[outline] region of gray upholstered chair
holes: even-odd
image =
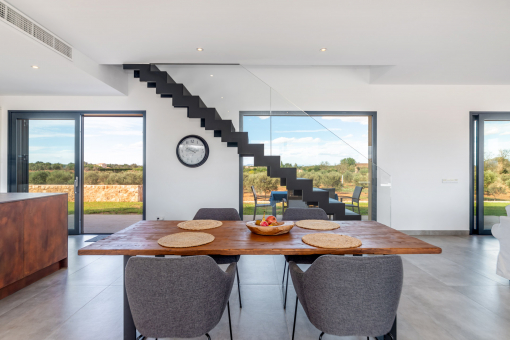
[[[210,339],[209,333],[219,322],[227,306],[231,340],[232,336],[230,312],[228,301],[234,281],[236,264],[232,262],[225,272],[208,256],[191,256],[179,258],[131,257],[128,262],[125,271],[125,282],[128,300],[135,325],[140,334],[140,339],[151,338],[191,338],[205,335]]]
[[[283,214],[282,221],[289,221],[312,220],[329,220],[328,216],[324,210],[320,208],[288,208]],[[283,273],[282,284],[286,283],[285,282],[285,273],[287,266],[288,262],[292,261],[298,264],[311,264],[321,255],[285,255],[284,271]],[[286,304],[289,280],[289,272],[287,269],[287,281],[285,289],[284,304],[284,309],[286,309]]]
[[[264,207],[272,207],[272,205],[270,204],[258,204],[258,200],[255,188],[253,187],[255,186],[251,186],[251,188],[254,198],[254,213],[253,220],[257,219],[256,218],[256,212],[257,208]]]
[[[359,186],[355,186],[352,197],[342,197],[341,196],[340,201],[343,202],[343,199],[351,199],[351,204],[345,204],[345,207],[348,208],[352,208],[352,209],[354,213],[354,208],[357,208],[358,210],[358,214],[362,214],[360,212],[359,200],[360,200],[361,193],[363,189],[363,187]]]
[[[293,262],[289,263],[290,270],[294,286],[297,294],[292,339],[294,339],[298,301],[300,301],[307,316],[312,324],[321,331],[320,340],[324,333],[339,336],[359,336],[376,337],[388,334],[392,328],[396,315],[402,289],[403,279],[403,267],[401,258],[396,255],[382,256],[354,257],[326,255],[319,258],[304,272]]]
[[[239,214],[236,209],[232,208],[200,208],[197,212],[193,219],[196,220],[205,219],[209,219],[223,221],[241,221]],[[235,262],[236,264],[240,259],[240,255],[208,255],[215,260],[217,264],[227,264]],[[238,267],[236,266],[237,281],[238,289],[239,303],[241,309],[242,305],[240,289],[240,280],[239,276]]]

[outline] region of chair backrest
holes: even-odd
[[[256,191],[253,185],[252,184],[251,189],[254,197],[254,201],[256,205],[257,203],[257,196]]]
[[[200,208],[196,214],[193,219],[198,220],[209,219],[223,221],[242,221],[236,209],[232,208]]]
[[[208,332],[217,325],[220,320],[230,295],[235,275],[235,263],[230,266],[224,273],[210,256],[191,256],[189,257],[171,258],[135,257],[130,258],[126,266],[125,275],[125,282],[128,299],[135,325],[142,335],[152,338],[189,338],[201,336]]]
[[[336,190],[335,188],[322,188],[320,189],[325,190],[329,192],[329,198],[335,199],[333,198],[335,198]]]
[[[301,274],[291,271],[296,291],[306,313],[313,325],[325,333],[340,336],[380,336],[386,334],[391,330],[397,311],[403,283],[403,269],[401,257],[395,255],[385,256],[353,257],[328,255],[322,256],[313,263],[306,272]]]
[[[282,219],[284,221],[289,221],[310,220],[329,220],[328,216],[324,210],[320,208],[287,208],[283,214]]]
[[[363,187],[360,186],[356,186],[353,192],[352,200],[353,202],[357,202],[359,203],[360,196],[362,191]]]
[[[506,205],[508,206],[505,206],[505,211],[506,209],[507,216],[510,216],[510,205]]]

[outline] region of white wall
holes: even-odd
[[[392,175],[391,226],[400,230],[469,230],[469,111],[510,111],[510,86],[370,85],[367,68],[329,67],[248,67],[252,72],[304,110],[356,111],[361,110],[378,111],[378,165]],[[36,110],[60,109],[93,110],[147,110],[147,195],[148,219],[162,213],[168,218],[190,218],[199,207],[214,206],[237,207],[238,193],[238,160],[235,148],[230,148],[199,127],[199,121],[186,118],[184,110],[171,108],[170,100],[159,99],[152,89],[147,89],[135,79],[129,82],[129,96],[121,98],[85,97],[0,97],[2,111],[1,126],[1,177],[2,191],[6,189],[7,131],[7,110],[17,109]],[[211,147],[211,159],[199,169],[190,170],[179,164],[174,154],[175,143],[186,133],[197,133],[205,137]],[[459,178],[459,184],[441,184],[442,178]],[[230,118],[237,122],[237,113],[230,112]]]
[[[469,111],[510,111],[510,86],[384,85],[372,85],[368,83],[368,73],[361,68],[337,67],[249,67],[250,70],[303,110],[348,111],[377,111],[377,137],[378,165],[392,175],[391,216],[391,226],[400,230],[469,230]],[[459,184],[442,184],[442,178],[458,178]]]
[[[239,160],[236,148],[229,148],[218,138],[213,138],[213,131],[206,131],[200,127],[200,120],[187,118],[185,109],[172,108],[171,99],[163,99],[156,95],[154,89],[148,89],[145,84],[133,78],[131,73],[129,84],[129,96],[121,97],[0,97],[1,117],[0,166],[1,192],[7,191],[7,122],[8,110],[146,110],[146,187],[147,219],[154,219],[158,216],[163,216],[167,219],[191,219],[200,207],[232,207],[238,209],[238,193]],[[175,152],[176,145],[181,138],[189,134],[201,135],[209,144],[210,156],[203,166],[196,168],[187,168],[178,161]]]

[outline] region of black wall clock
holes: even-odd
[[[182,164],[188,167],[198,167],[202,165],[207,161],[209,154],[209,150],[207,142],[202,138],[198,136],[194,135],[188,135],[180,140],[177,146],[176,151],[177,157]]]

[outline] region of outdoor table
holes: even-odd
[[[283,209],[284,205],[283,203],[283,199],[287,199],[288,194],[287,191],[271,191],[270,198],[270,203],[272,207],[272,215],[276,217],[276,204],[280,202],[282,202],[282,215],[283,213]]]
[[[286,191],[271,191],[270,198],[270,203],[272,207],[272,215],[276,217],[276,204],[280,202],[282,202],[282,215],[283,213],[283,199],[289,200],[288,199],[288,192]],[[334,199],[330,198],[330,203],[337,203],[334,201],[338,201],[338,194],[335,193],[335,197]]]
[[[131,256],[145,255],[281,255],[342,254],[351,254],[355,255],[370,254],[386,255],[391,254],[441,254],[441,248],[432,245],[374,221],[340,221],[341,228],[326,232],[341,234],[359,238],[363,243],[361,247],[346,249],[335,249],[317,248],[303,243],[301,239],[304,234],[321,232],[294,227],[289,233],[277,236],[264,236],[251,233],[243,221],[224,221],[221,227],[203,231],[215,235],[215,240],[211,243],[196,247],[184,248],[166,248],[159,245],[158,240],[163,236],[184,231],[176,226],[180,221],[168,221],[141,221],[123,230],[83,248],[78,251],[78,255],[124,255],[124,267]],[[136,332],[124,284],[124,340],[132,340],[136,339]],[[391,333],[396,340],[396,318]],[[377,338],[383,340],[390,339],[386,336]]]

